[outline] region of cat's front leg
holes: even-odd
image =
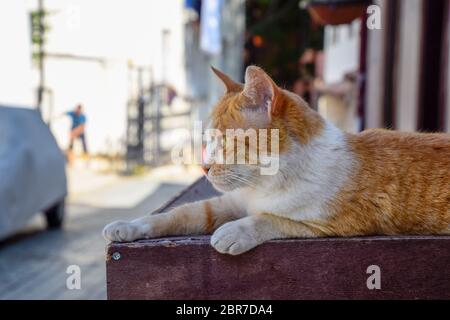
[[[166,236],[191,235],[209,234],[226,222],[241,218],[246,215],[245,211],[233,197],[234,196],[228,194],[223,196],[187,204],[181,206],[173,209],[165,213],[150,215],[131,221],[117,221],[109,224],[103,230],[103,234],[104,238],[111,241],[124,242],[133,241],[139,239],[154,238]]]
[[[115,242],[124,242],[133,241],[139,239],[146,238],[145,234],[149,232],[145,229],[147,229],[145,225],[134,220],[132,221],[127,221],[121,220],[119,221],[115,221],[105,226],[102,233],[104,238],[107,240]]]
[[[272,239],[295,238],[306,238],[318,236],[314,232],[300,222],[295,221],[270,214],[257,214],[224,224],[214,232],[211,238],[211,244],[218,252],[226,254],[237,255],[244,253],[265,242]]]

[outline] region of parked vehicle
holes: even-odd
[[[48,228],[60,228],[63,222],[65,198],[67,194],[67,186],[65,170],[65,157],[59,148],[53,135],[36,110],[14,107],[0,106],[0,239],[4,239],[26,225],[30,218],[39,213],[45,214]]]

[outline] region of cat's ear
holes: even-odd
[[[243,84],[235,82],[229,77],[225,74],[219,70],[211,66],[212,71],[217,75],[219,79],[221,79],[224,84],[226,87],[227,93],[234,92],[238,92],[242,91],[243,87]]]
[[[264,70],[256,66],[250,66],[246,68],[245,79],[245,83],[243,93],[250,100],[253,105],[266,108],[269,116],[275,115],[280,112],[281,100],[281,90]]]

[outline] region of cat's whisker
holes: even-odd
[[[253,188],[256,188],[256,184],[245,178],[237,175],[235,175],[233,174],[228,177],[236,181],[241,182],[246,185]]]

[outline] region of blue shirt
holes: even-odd
[[[71,111],[72,112],[67,112],[67,115],[71,117],[72,123],[72,129],[74,129],[77,127],[86,123],[86,118],[84,114],[79,114],[78,116],[75,112]]]

